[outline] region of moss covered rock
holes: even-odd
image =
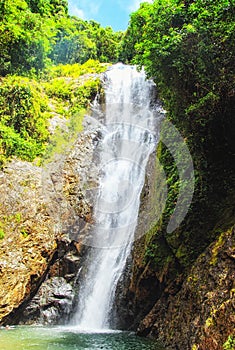
[[[235,330],[234,326],[235,322],[235,281],[234,277],[235,265],[235,231],[233,227],[227,231],[222,233],[215,242],[208,247],[205,251],[197,260],[189,272],[179,292],[175,295],[165,296],[158,301],[150,313],[141,324],[139,328],[139,332],[145,332],[148,327],[149,335],[163,339],[166,343],[174,349],[211,350],[223,350],[223,344],[227,341],[228,337],[235,334]]]

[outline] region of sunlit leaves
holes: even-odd
[[[4,76],[9,73],[25,75],[32,74],[40,74],[44,68],[51,64],[66,64],[83,63],[90,59],[98,59],[103,62],[112,62],[117,61],[118,51],[118,46],[121,37],[121,33],[115,33],[111,27],[103,28],[96,21],[84,21],[75,17],[68,16],[68,5],[66,0],[3,0],[0,4],[0,49],[1,53],[0,62],[0,75]]]

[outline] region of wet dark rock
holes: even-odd
[[[145,247],[145,233],[149,231],[154,222],[157,213],[158,216],[162,209],[161,204],[156,193],[156,189],[159,184],[158,173],[162,171],[156,167],[156,154],[155,152],[150,155],[146,170],[145,184],[142,191],[140,208],[135,236],[136,239],[133,245],[132,253],[127,262],[125,270],[117,286],[114,312],[116,320],[115,327],[123,329],[136,330],[141,321],[154,305],[162,290],[163,285],[160,281],[160,278],[152,271],[146,267],[145,269],[141,266]]]
[[[139,219],[136,235],[137,239],[134,243],[131,256],[122,277],[119,282],[116,296],[115,315],[118,321],[114,325],[118,328],[136,330],[139,336],[145,336],[160,340],[170,349],[179,350],[223,350],[223,345],[229,337],[235,335],[234,323],[235,303],[234,283],[235,257],[234,249],[235,245],[234,216],[234,195],[230,193],[228,198],[223,199],[221,215],[218,219],[214,213],[211,217],[199,211],[186,218],[186,223],[190,228],[189,232],[185,232],[182,226],[172,234],[170,242],[162,226],[162,222],[158,223],[153,215],[160,211],[151,210],[157,207],[154,186],[162,187],[160,182],[156,184],[155,180],[161,178],[152,158],[147,169],[145,185],[142,192]],[[189,249],[185,252],[173,248],[178,245],[184,244]],[[204,214],[204,223],[203,227],[199,225],[200,221],[194,220]],[[200,241],[191,236],[195,233],[199,236],[204,234]],[[150,258],[146,259],[146,253],[153,246]],[[197,248],[198,256],[192,260],[191,258]],[[148,237],[153,237],[152,241]]]
[[[212,244],[205,251],[195,262],[184,281],[180,290],[176,295],[171,295],[163,294],[150,312],[139,325],[138,333],[141,335],[148,335],[162,340],[169,346],[171,345],[173,349],[218,350],[223,350],[223,345],[230,335],[234,335],[235,313],[235,261],[230,257],[234,255],[235,247],[235,228],[229,230],[221,234],[219,238]]]
[[[21,319],[20,324],[35,324],[35,323],[48,325],[59,324],[63,323],[71,312],[75,295],[72,285],[66,282],[65,278],[61,277],[52,277],[43,282],[38,291],[36,295],[31,301],[24,311]]]

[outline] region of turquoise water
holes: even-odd
[[[153,341],[135,336],[133,333],[125,332],[88,333],[83,333],[74,328],[62,327],[53,327],[49,328],[41,327],[12,327],[9,329],[0,329],[0,350],[57,350],[61,349],[70,350],[81,350],[85,349],[89,350],[93,349],[114,350],[162,350],[165,349]]]

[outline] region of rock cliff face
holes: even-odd
[[[93,150],[98,138],[95,131],[91,129],[79,135],[78,139],[69,152],[42,168],[29,163],[15,160],[10,163],[0,175],[0,227],[1,231],[0,262],[0,324],[14,324],[20,321],[30,323],[35,322],[54,323],[65,318],[70,313],[75,301],[74,287],[77,282],[77,276],[81,262],[84,248],[78,243],[81,239],[82,233],[91,220],[92,204],[86,198],[86,189],[94,185],[95,171],[93,160]],[[33,298],[32,303],[28,303]]]
[[[4,236],[1,241],[0,256],[1,275],[0,284],[1,322],[4,322],[7,316],[15,311],[31,294],[37,287],[47,270],[49,262],[51,261],[56,250],[56,237],[54,226],[56,223],[53,218],[49,214],[47,208],[49,204],[43,197],[41,185],[41,169],[24,162],[20,162],[16,161],[11,163],[1,175],[0,195],[2,199],[1,204],[1,228]]]
[[[134,244],[132,254],[126,267],[126,271],[118,287],[116,301],[116,314],[118,318],[118,327],[135,330],[142,336],[148,336],[163,341],[167,347],[176,350],[223,350],[223,345],[229,336],[234,337],[235,333],[234,322],[234,308],[235,304],[234,281],[235,262],[234,257],[235,237],[234,224],[235,220],[234,203],[234,195],[231,191],[227,192],[227,197],[221,199],[221,216],[212,210],[211,215],[201,217],[201,211],[192,211],[186,218],[184,223],[172,234],[171,241],[167,239],[164,227],[164,219],[157,223],[154,219],[161,208],[157,208],[158,199],[154,190],[157,187],[164,188],[157,180],[161,177],[158,172],[163,170],[158,168],[154,162],[156,155],[152,154],[147,171],[145,186],[143,190],[137,233],[139,238]],[[173,238],[191,248],[191,244],[196,238],[185,240],[185,231],[192,235],[196,229],[202,236],[195,247],[199,252],[198,256],[193,262],[188,254],[181,254],[170,244]],[[204,226],[199,222],[204,219]]]
[[[163,340],[174,349],[213,350],[223,349],[223,345],[230,335],[234,335],[235,327],[235,277],[235,231],[234,227],[226,232],[222,233],[218,239],[212,244],[205,251],[197,260],[187,275],[179,292],[174,295],[171,293],[163,295],[157,302],[151,311],[140,324],[138,331],[141,334],[148,334]]]

